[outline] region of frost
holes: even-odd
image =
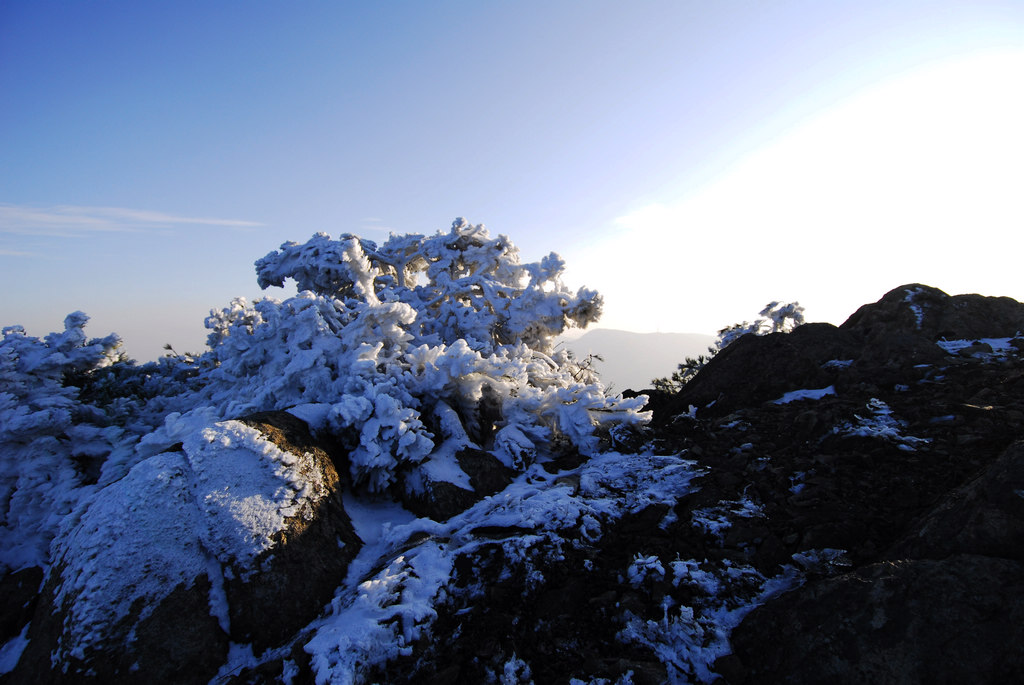
[[[644,619],[627,610],[623,617],[625,625],[617,636],[623,642],[641,644],[651,649],[668,670],[668,684],[681,685],[695,681],[712,683],[720,677],[711,671],[711,667],[718,658],[731,652],[729,635],[748,613],[770,599],[798,585],[801,577],[792,566],[786,566],[780,574],[767,579],[750,566],[722,566],[703,569],[695,562],[673,563],[677,580],[689,580],[688,584],[701,590],[703,595],[696,597],[692,606],[678,605],[668,596],[663,600],[661,619]]]
[[[4,675],[13,671],[25,648],[28,644],[27,634],[30,624],[26,624],[19,635],[11,638],[0,647],[0,675]]]
[[[867,407],[870,411],[871,415],[864,417],[855,414],[856,424],[847,422],[833,429],[833,432],[849,437],[864,437],[880,439],[895,443],[900,449],[911,451],[915,449],[916,445],[929,443],[931,439],[903,435],[901,431],[905,428],[905,422],[895,418],[892,411],[886,403],[876,398],[872,398],[868,403]]]
[[[525,685],[533,683],[531,670],[527,663],[514,654],[504,665],[500,680],[501,685]]]
[[[185,439],[184,448],[191,470],[191,491],[203,516],[203,526],[199,528],[204,545],[223,563],[247,569],[258,554],[274,546],[276,533],[284,529],[288,518],[311,514],[310,508],[328,494],[320,470],[313,465],[309,454],[298,455],[282,451],[264,438],[257,430],[236,421],[227,421],[199,431]]]
[[[852,565],[849,559],[845,555],[847,550],[828,548],[824,548],[794,553],[791,558],[805,571],[823,573],[835,568],[846,568]]]
[[[778,399],[772,401],[772,404],[785,404],[801,400],[817,400],[823,397],[836,394],[834,386],[831,385],[821,389],[807,389],[788,392]]]
[[[716,506],[693,510],[691,520],[693,526],[714,537],[721,542],[724,538],[724,531],[732,526],[731,518],[735,517],[744,518],[764,517],[763,507],[746,497],[735,501],[721,500]]]
[[[99,372],[117,359],[120,341],[116,335],[88,340],[83,329],[89,318],[79,311],[66,316],[63,333],[52,333],[41,340],[26,335],[20,326],[4,327],[0,347],[0,513],[0,570],[46,565],[48,547],[62,519],[89,489],[90,471],[95,471],[121,440],[123,429],[108,422],[100,409],[82,400],[79,386],[90,374]]]
[[[563,261],[554,253],[534,263],[521,263],[513,242],[459,218],[449,230],[432,235],[393,236],[381,245],[346,234],[334,239],[319,233],[304,244],[288,243],[256,262],[257,278],[263,286],[295,280],[300,292],[286,300],[237,298],[207,318],[209,350],[200,355],[176,355],[139,366],[122,357],[116,335],[89,340],[83,331],[88,318],[79,311],[67,316],[64,331],[40,339],[27,336],[21,326],[4,327],[0,355],[0,570],[50,565],[49,546],[63,519],[97,491],[124,479],[135,466],[184,442],[190,457],[205,450],[199,435],[219,422],[264,410],[288,410],[350,451],[350,477],[357,489],[380,493],[396,487],[412,491],[429,479],[468,484],[452,456],[463,446],[488,450],[520,472],[550,453],[553,440],[568,442],[585,455],[598,453],[612,428],[649,421],[645,397],[610,396],[594,376],[581,375],[569,354],[552,350],[553,339],[571,326],[583,327],[600,317],[601,296],[583,287],[573,293],[562,283]],[[287,507],[230,498],[230,513],[218,501],[218,492],[205,492],[202,499],[212,516],[243,522],[248,545],[258,549]],[[214,536],[227,555],[242,553],[238,540],[229,543],[225,533]]]
[[[633,587],[638,587],[643,584],[646,578],[651,577],[656,580],[660,580],[664,578],[665,572],[660,560],[657,556],[645,556],[637,553],[627,570],[627,578]]]
[[[759,317],[752,322],[745,321],[731,325],[719,331],[715,346],[719,350],[723,349],[736,340],[746,334],[765,335],[778,332],[788,333],[805,322],[804,309],[798,302],[784,303],[774,301],[767,304],[765,308],[761,311]]]
[[[442,545],[429,541],[394,559],[380,572],[360,584],[354,596],[337,594],[332,604],[330,616],[313,624],[315,634],[305,647],[312,656],[312,665],[317,675],[317,682],[344,685],[360,682],[356,677],[357,668],[363,665],[383,663],[398,656],[411,654],[412,645],[436,616],[434,605],[435,598],[442,590],[451,572],[452,561]]]
[[[906,293],[903,302],[908,303],[915,317],[916,328],[920,330],[923,324],[924,312],[922,307],[914,302],[915,297],[924,291],[920,288],[909,288],[905,291]]]
[[[1014,337],[998,338],[986,338],[966,340],[940,340],[936,344],[949,354],[958,354],[966,351],[976,357],[987,360],[994,360],[1004,358],[1009,354],[1017,353],[1017,349],[1011,342],[1022,339],[1018,336]]]
[[[545,582],[535,563],[541,554],[554,561],[562,559],[560,548],[568,542],[561,535],[579,532],[585,540],[596,541],[607,524],[630,511],[637,511],[657,503],[672,503],[692,489],[691,481],[701,474],[693,462],[671,455],[602,453],[576,469],[580,487],[565,487],[564,474],[549,474],[537,465],[529,468],[502,492],[485,498],[466,511],[442,523],[416,518],[404,511],[396,515],[385,502],[344,494],[345,507],[365,544],[349,568],[348,577],[337,592],[328,615],[311,626],[314,637],[305,644],[319,683],[356,683],[360,672],[409,652],[412,641],[427,636],[438,604],[444,600],[457,556],[470,553],[494,538],[479,539],[474,530],[508,528],[520,531],[500,541],[507,564],[522,567],[528,588]],[[658,573],[653,561],[646,573]],[[409,539],[423,540],[411,547]]]
[[[62,530],[54,544],[54,554],[61,570],[60,584],[55,603],[67,612],[66,635],[57,657],[80,656],[110,633],[122,619],[137,611],[137,620],[144,620],[175,588],[191,588],[202,575],[210,581],[210,612],[227,631],[229,615],[222,574],[225,568],[245,580],[257,556],[275,547],[288,518],[311,514],[328,491],[318,469],[311,464],[312,455],[283,452],[254,429],[234,420],[203,427],[184,437],[184,451],[163,453],[142,460],[123,478],[88,497],[62,523]],[[186,424],[172,418],[167,429],[176,435]]]

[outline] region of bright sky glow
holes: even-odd
[[[1024,283],[1018,266],[1024,237],[1024,91],[1013,85],[1024,82],[1024,50],[984,53],[921,68],[868,89],[814,117],[739,161],[716,179],[674,201],[647,205],[617,218],[618,231],[569,262],[581,265],[575,276],[597,283],[606,264],[622,258],[646,273],[672,274],[684,291],[704,293],[683,306],[667,308],[662,298],[634,298],[634,276],[626,271],[603,278],[608,310],[603,325],[630,330],[675,330],[683,320],[701,331],[753,316],[763,303],[750,298],[800,300],[810,311],[811,319],[841,323],[856,307],[905,282],[922,282],[954,292],[975,292],[1024,298]]]
[[[0,6],[0,325],[22,324],[35,336],[60,328],[64,314],[81,308],[92,317],[91,334],[120,333],[135,358],[154,358],[167,341],[180,351],[202,347],[204,315],[237,295],[258,296],[252,262],[287,240],[305,241],[314,231],[353,232],[381,241],[390,232],[434,232],[459,215],[511,237],[529,261],[555,250],[567,258],[569,285],[594,287],[606,295],[606,327],[707,333],[755,314],[769,299],[801,300],[810,320],[842,321],[854,308],[905,282],[920,281],[949,291],[1024,297],[1020,268],[1024,145],[1024,4],[1014,1],[703,2],[680,0],[497,3],[452,1],[378,3],[75,3],[16,0]]]

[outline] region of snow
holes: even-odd
[[[1016,352],[1017,348],[1013,346],[1012,341],[1021,339],[1019,335],[1014,337],[996,338],[963,339],[955,340],[940,340],[936,344],[949,354],[955,354],[979,344],[991,346],[991,353],[981,352],[980,356],[987,358],[997,358]]]
[[[362,495],[358,493],[344,492],[342,498],[344,507],[359,538],[368,546],[377,545],[388,533],[392,527],[406,526],[416,520],[416,516],[402,507],[400,503],[386,496]]]
[[[29,624],[26,624],[20,634],[10,639],[0,647],[0,676],[12,672],[25,648],[29,643],[27,636]]]
[[[191,469],[191,491],[198,505],[205,525],[199,529],[205,547],[223,563],[244,568],[250,567],[256,556],[275,545],[274,536],[286,527],[286,519],[310,512],[310,507],[328,494],[327,486],[309,454],[298,455],[283,451],[263,437],[258,430],[237,421],[225,421],[196,432],[184,439],[184,447]]]
[[[894,416],[892,411],[885,402],[873,397],[868,403],[867,407],[872,414],[865,416],[855,415],[856,423],[846,422],[834,428],[833,432],[849,437],[864,437],[880,439],[895,443],[899,449],[907,451],[914,451],[917,445],[929,443],[930,439],[904,435],[902,431],[905,427],[905,423]]]
[[[84,649],[101,642],[117,623],[136,607],[141,606],[140,619],[145,618],[175,587],[192,585],[197,577],[206,573],[208,564],[197,533],[203,527],[190,490],[188,462],[182,453],[168,453],[152,457],[134,467],[125,478],[113,484],[84,505],[75,526],[57,540],[55,555],[64,571],[54,605],[67,607],[66,635],[55,655],[60,661],[72,656],[82,657]]]
[[[528,664],[514,654],[504,665],[500,680],[500,685],[525,685],[533,683],[531,670]]]
[[[716,506],[693,510],[691,517],[691,524],[695,527],[712,536],[721,542],[724,537],[724,533],[732,524],[731,517],[749,518],[764,517],[763,507],[747,497],[734,501],[722,500]]]
[[[641,586],[647,577],[651,577],[656,580],[660,580],[664,578],[665,572],[660,560],[657,556],[647,556],[637,553],[627,570],[627,578],[632,586],[636,588]]]
[[[710,670],[715,661],[731,651],[729,635],[749,612],[774,597],[799,585],[802,577],[794,567],[786,565],[777,576],[765,578],[752,567],[717,565],[706,561],[702,564],[691,562],[673,566],[676,577],[701,591],[694,599],[692,606],[678,605],[667,595],[662,605],[663,615],[659,620],[645,619],[627,611],[623,614],[624,626],[617,636],[624,642],[640,644],[650,648],[666,667],[670,685],[684,685],[691,682],[712,683],[719,677]]]
[[[792,555],[793,560],[805,571],[826,572],[835,567],[845,568],[852,565],[846,555],[846,549],[823,548],[797,552]]]
[[[359,671],[409,652],[412,641],[428,633],[437,603],[443,601],[456,556],[476,550],[481,544],[494,544],[494,538],[478,538],[474,529],[508,527],[531,530],[500,541],[507,559],[518,559],[528,571],[528,582],[543,583],[543,578],[531,565],[531,559],[542,548],[557,556],[564,542],[561,533],[579,531],[587,539],[597,540],[610,520],[657,503],[673,503],[692,488],[691,481],[701,474],[692,462],[673,455],[602,453],[574,470],[551,475],[535,464],[503,491],[485,498],[466,511],[443,523],[413,518],[407,513],[389,521],[389,506],[344,495],[346,510],[353,513],[355,528],[366,544],[352,563],[345,583],[339,588],[327,616],[312,624],[314,634],[304,647],[311,656],[318,683],[355,683]],[[578,476],[579,487],[569,486],[566,476]],[[411,547],[410,540],[422,540]]]
[[[923,323],[924,312],[922,307],[914,302],[915,297],[924,291],[920,288],[908,288],[903,301],[908,304],[915,317],[916,329],[921,330]]]
[[[344,685],[356,683],[358,668],[381,663],[401,655],[410,655],[413,642],[418,639],[436,616],[434,601],[448,580],[452,569],[452,559],[445,546],[429,540],[391,561],[385,569],[359,584],[356,592],[337,595],[331,606],[331,615],[314,624],[315,634],[305,647],[311,655],[317,683]]]
[[[788,392],[781,397],[773,401],[772,404],[787,404],[795,401],[806,400],[817,400],[827,396],[836,394],[834,386],[832,385],[819,389],[805,389]]]

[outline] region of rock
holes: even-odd
[[[876,303],[863,305],[839,327],[867,339],[889,338],[897,331],[931,340],[1012,337],[1019,331],[1024,330],[1024,304],[1007,297],[989,297],[973,294],[951,296],[936,288],[918,284],[908,284],[891,290]]]
[[[416,490],[403,492],[399,497],[404,507],[418,516],[432,519],[436,521],[445,521],[467,509],[480,499],[475,492],[447,481],[424,478],[420,481],[423,485]]]
[[[748,671],[750,682],[765,683],[964,683],[1003,683],[1017,680],[1024,665],[1024,563],[974,555],[958,555],[942,560],[906,560],[871,564],[853,573],[814,581],[752,612],[733,634],[733,647]]]
[[[55,542],[56,558],[29,631],[30,643],[12,676],[13,682],[208,682],[225,660],[229,641],[253,646],[256,652],[282,642],[317,616],[361,545],[341,504],[339,476],[328,454],[314,442],[303,422],[280,411],[214,424],[185,439],[182,452],[162,453],[138,463],[124,478],[98,492],[75,516]],[[52,652],[61,668],[51,667]]]
[[[456,458],[460,467],[469,477],[471,486],[479,498],[493,494],[502,490],[509,485],[515,475],[515,471],[507,467],[499,460],[491,454],[482,450],[467,448],[457,453]]]
[[[180,682],[208,682],[227,654],[228,636],[211,610],[211,589],[220,586],[219,571],[211,582],[207,558],[197,534],[201,521],[189,488],[189,467],[182,453],[165,453],[140,462],[125,477],[99,492],[79,515],[78,523],[55,540],[57,564],[51,569],[29,630],[29,643],[10,679],[15,683],[102,682],[141,682],[156,678],[175,679],[169,669],[181,669]]]
[[[827,361],[850,359],[857,351],[855,338],[830,324],[814,323],[802,325],[789,334],[777,333],[764,336],[745,335],[714,356],[705,366],[662,411],[662,417],[686,413],[690,405],[697,407],[703,416],[723,416],[741,407],[750,407],[781,398],[787,392],[802,389],[824,388],[836,382],[841,375],[837,370],[824,367]]]
[[[417,515],[439,521],[444,521],[464,511],[485,497],[503,489],[511,482],[515,472],[489,453],[475,448],[465,448],[454,455],[457,466],[467,481],[468,488],[433,476],[433,472],[422,467],[414,472],[416,476],[415,486],[407,486],[397,494],[406,508]]]
[[[39,593],[44,574],[43,568],[30,567],[4,575],[0,581],[0,645],[22,632],[23,628],[31,619]]]
[[[339,473],[347,472],[347,464],[339,470],[324,447],[314,439],[305,422],[283,411],[250,414],[240,420],[257,430],[270,442],[286,453],[307,455],[308,459],[297,463],[298,468],[310,471],[303,476],[309,482],[322,482],[322,490],[294,515],[287,518],[284,527],[274,535],[274,545],[257,557],[249,567],[234,570],[225,586],[229,607],[232,640],[242,643],[252,643],[258,651],[281,643],[313,619],[330,600],[339,581],[362,545],[344,508]]]
[[[1008,449],[976,479],[950,493],[936,506],[911,527],[911,531],[895,545],[888,555],[893,558],[924,558],[941,559],[958,554],[971,554],[1024,561],[1024,442],[1017,442]]]

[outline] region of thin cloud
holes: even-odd
[[[185,225],[199,225],[241,229],[262,226],[257,222],[235,219],[179,216],[156,211],[127,208],[63,205],[41,208],[7,204],[0,204],[0,233],[42,235],[57,237],[76,237],[95,232],[131,232]]]

